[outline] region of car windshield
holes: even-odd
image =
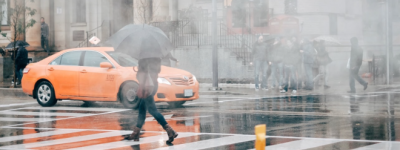
[[[107,52],[118,64],[124,67],[131,67],[136,66],[138,65],[138,61],[137,60],[133,58],[128,55],[122,53],[116,52]]]

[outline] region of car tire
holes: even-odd
[[[41,106],[45,107],[49,107],[53,106],[57,103],[57,99],[55,97],[55,92],[53,87],[51,83],[46,81],[42,81],[37,87],[35,91],[36,93],[36,97],[37,101]]]
[[[126,108],[133,109],[137,109],[139,105],[139,99],[137,96],[137,91],[139,87],[138,83],[134,82],[128,82],[121,88],[120,95],[119,94],[120,101]]]
[[[187,102],[185,101],[178,101],[176,102],[166,102],[170,105],[168,106],[175,107],[182,107],[183,104]]]

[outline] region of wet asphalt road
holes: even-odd
[[[160,125],[148,114],[143,130],[143,134],[140,142],[126,141],[122,138],[131,133],[130,128],[136,124],[137,111],[126,109],[119,103],[105,103],[85,104],[79,101],[61,101],[56,106],[44,108],[39,106],[34,100],[14,101],[10,99],[7,105],[3,99],[0,108],[0,149],[230,149],[254,149],[254,126],[261,124],[267,124],[267,149],[285,149],[290,150],[297,149],[326,150],[324,149],[346,150],[351,149],[364,150],[391,149],[400,150],[400,140],[399,101],[400,91],[392,90],[386,90],[368,93],[356,94],[306,95],[302,96],[272,95],[263,96],[257,95],[204,95],[198,100],[186,103],[183,107],[173,108],[164,103],[158,103],[157,107],[174,129],[180,133],[173,146],[165,144],[167,136]]]

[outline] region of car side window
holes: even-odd
[[[61,64],[61,60],[62,56],[59,56],[59,57],[51,62],[50,65],[60,65]]]
[[[82,52],[68,52],[64,54],[61,57],[61,61],[60,65],[73,66],[79,66],[79,64]]]
[[[103,55],[97,52],[91,51],[86,51],[84,58],[83,65],[83,66],[92,67],[100,67],[100,63],[104,62],[108,62],[110,63],[107,58]]]

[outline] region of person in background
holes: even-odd
[[[170,51],[166,56],[162,58],[162,65],[165,66],[171,67],[171,63],[170,59],[171,60],[176,62],[176,66],[180,65],[179,64],[179,61],[174,57],[172,55]]]
[[[48,56],[50,55],[50,51],[48,42],[49,32],[49,27],[45,22],[45,20],[42,16],[41,19],[41,45],[45,52],[47,52]]]
[[[282,41],[286,41],[286,39],[282,38],[276,38],[274,43],[273,43],[271,52],[270,57],[272,59],[270,59],[272,70],[272,74],[273,78],[272,80],[273,84],[273,88],[278,87],[280,91],[282,89],[283,73],[283,67],[282,60],[284,56],[283,56],[284,54],[279,47],[281,46],[279,46]]]
[[[319,65],[319,74],[315,77],[315,81],[319,81],[320,78],[322,78],[324,82],[324,88],[326,89],[331,88],[329,87],[331,86],[327,85],[328,79],[327,81],[328,72],[327,65],[332,62],[332,60],[329,55],[329,54],[326,50],[325,41],[323,40],[318,43],[318,50],[317,48],[318,53],[317,57]]]
[[[24,69],[27,65],[29,60],[28,59],[28,53],[24,46],[21,41],[21,43],[19,43],[17,51],[17,55],[15,57],[15,73],[17,81],[17,85],[20,85],[22,80],[23,75],[23,71]],[[14,58],[14,56],[11,57]]]
[[[293,89],[292,93],[295,94],[297,93],[297,81],[298,83],[297,76],[297,66],[296,66],[300,61],[300,52],[298,48],[298,44],[296,42],[296,38],[293,38],[292,41],[287,41],[286,44],[283,44],[282,51],[286,52],[285,53],[285,57],[283,60],[283,62],[285,73],[283,84],[284,85],[282,90],[279,92],[284,93],[286,93],[289,89],[289,81],[290,83],[290,88]]]
[[[303,53],[303,62],[305,77],[305,85],[304,89],[307,90],[312,90],[314,89],[313,74],[313,67],[317,53],[311,42],[307,39],[305,39],[302,48],[303,49],[299,51],[302,53]]]
[[[351,51],[350,58],[348,62],[349,71],[349,75],[350,81],[349,79],[350,91],[347,92],[350,93],[354,93],[356,92],[355,85],[355,80],[357,80],[364,88],[364,90],[366,90],[368,86],[368,83],[361,78],[358,73],[359,73],[359,70],[362,64],[363,56],[363,51],[359,45],[358,44],[358,40],[356,37],[352,37],[354,38],[351,38]]]
[[[264,42],[264,38],[261,34],[261,36],[259,36],[258,41],[253,44],[252,55],[253,55],[254,67],[254,73],[255,85],[255,89],[257,92],[260,88],[259,83],[259,76],[261,70],[262,76],[261,88],[264,90],[268,90],[267,81],[267,77],[268,63],[267,59],[268,53],[267,55],[268,44]]]

